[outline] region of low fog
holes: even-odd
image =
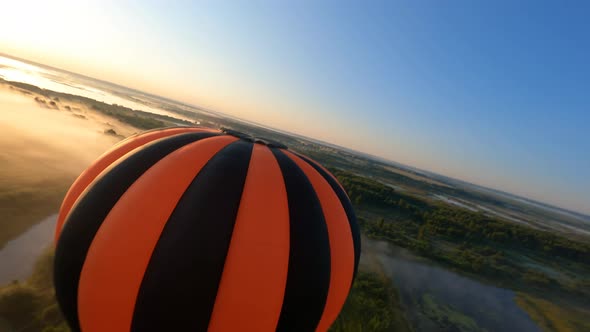
[[[31,98],[11,91],[0,90],[0,148],[1,154],[0,179],[4,179],[8,176],[24,177],[26,183],[35,179],[42,179],[51,174],[78,173],[82,170],[97,157],[121,138],[107,135],[103,132],[110,127],[107,119],[99,119],[97,114],[77,107],[73,110],[59,109],[42,106]],[[121,128],[113,128],[120,132]]]
[[[46,100],[41,97],[0,86],[0,226],[2,230],[0,237],[0,249],[9,240],[31,225],[56,212],[65,193],[73,181],[90,163],[123,137],[133,133],[134,129],[88,110],[81,105],[74,105],[65,101],[57,101]],[[109,135],[104,132],[112,128],[118,135]]]

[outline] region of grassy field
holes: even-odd
[[[53,251],[47,250],[39,259],[30,278],[23,282],[15,282],[0,289],[0,328],[2,323],[7,327],[4,331],[35,332],[64,332],[69,330],[64,321],[55,299],[52,280],[53,266]]]

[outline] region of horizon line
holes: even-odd
[[[442,174],[432,170],[420,168],[395,161],[386,157],[360,151],[334,143],[300,134],[287,130],[276,128],[272,126],[248,120],[216,110],[203,107],[189,102],[178,100],[163,96],[159,94],[145,91],[123,85],[102,79],[92,77],[85,74],[79,73],[30,60],[2,52],[0,52],[0,56],[8,58],[37,66],[40,66],[78,76],[88,79],[126,89],[134,92],[151,96],[207,112],[216,113],[220,115],[252,125],[258,126],[262,128],[284,134],[296,136],[325,145],[342,149],[373,159],[374,161],[392,163],[391,166],[402,167],[447,178],[451,180],[458,181],[485,189],[495,191],[507,195],[526,200],[530,202],[540,204],[550,208],[556,209],[590,219],[590,214],[581,211],[563,207],[538,199],[534,199],[521,194],[517,194],[491,186],[481,184]]]

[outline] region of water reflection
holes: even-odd
[[[472,279],[430,264],[415,257],[405,250],[397,248],[391,248],[384,242],[369,241],[367,244],[376,255],[383,268],[398,289],[403,302],[407,309],[409,318],[419,330],[435,330],[444,329],[504,331],[541,331],[530,318],[514,301],[515,294],[513,291],[484,284]]]
[[[14,280],[23,280],[30,276],[36,261],[45,248],[51,244],[57,216],[52,215],[35,225],[18,237],[7,243],[0,251],[0,286],[11,282]]]

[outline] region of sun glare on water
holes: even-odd
[[[16,81],[34,85],[39,86],[43,85],[45,79],[41,75],[46,72],[41,68],[22,62],[0,56],[0,77],[8,81]]]

